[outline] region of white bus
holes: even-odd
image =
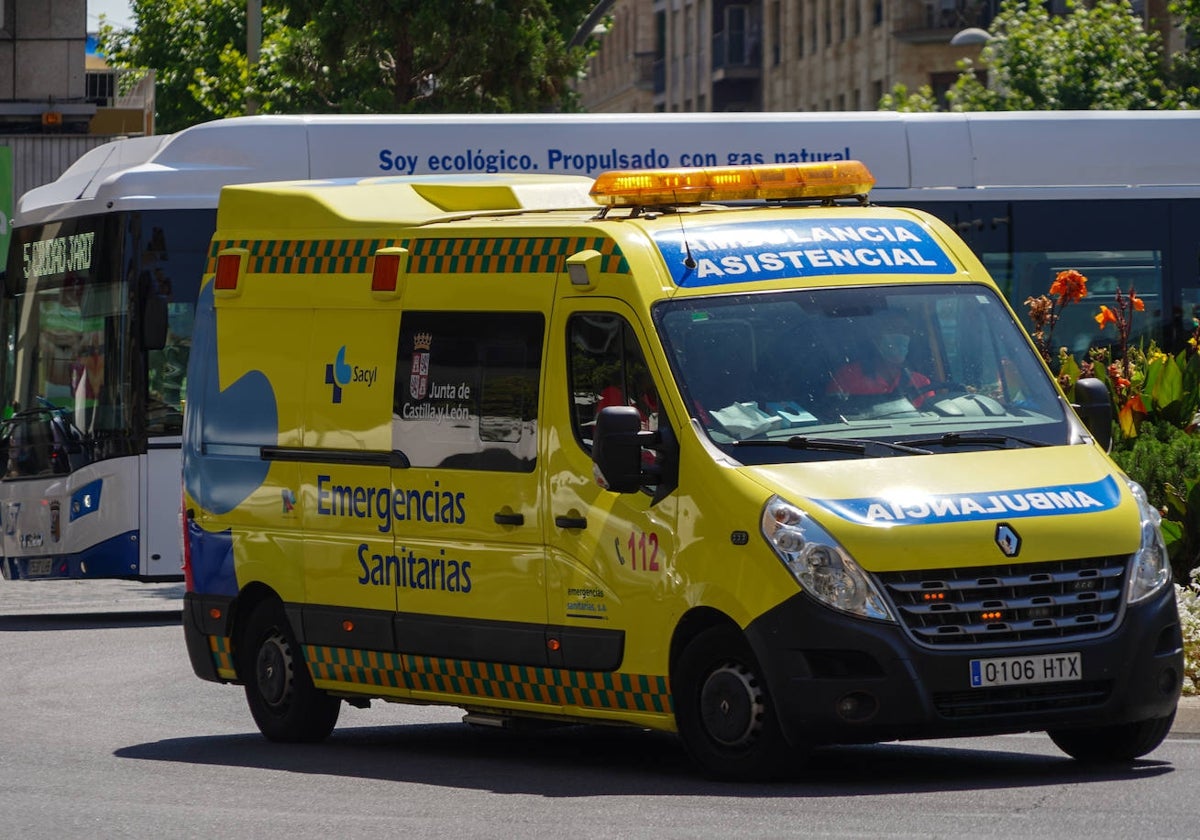
[[[1075,268],[1089,276],[1092,303],[1111,302],[1114,291],[1134,288],[1147,305],[1135,326],[1137,335],[1174,348],[1190,333],[1200,300],[1200,114],[1188,112],[915,114],[859,113],[462,116],[309,116],[240,118],[199,125],[172,135],[121,140],[89,151],[55,182],[26,193],[18,202],[0,309],[5,351],[0,373],[3,425],[0,434],[0,515],[4,519],[0,567],[8,579],[83,578],[173,579],[180,577],[180,433],[186,394],[185,371],[196,295],[222,185],[259,181],[437,175],[485,171],[595,174],[606,169],[858,159],[866,163],[877,179],[873,201],[922,207],[948,220],[979,253],[1019,314],[1027,297],[1045,292],[1058,269]],[[1099,339],[1091,305],[1069,307],[1054,338],[1080,354]]]

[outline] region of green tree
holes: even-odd
[[[930,85],[922,85],[915,90],[910,92],[906,85],[899,83],[894,86],[892,93],[885,94],[878,105],[878,110],[890,110],[902,112],[933,112],[938,110],[938,102]]]
[[[969,59],[959,63],[960,74],[946,96],[951,111],[1153,109],[1175,102],[1164,86],[1161,40],[1156,32],[1147,31],[1126,1],[1100,0],[1090,7],[1068,1],[1066,15],[1052,16],[1041,2],[1004,0],[990,27],[991,39],[982,48],[978,65]],[[925,110],[919,94],[893,98],[888,104],[898,110]]]
[[[1168,84],[1173,97],[1172,107],[1200,107],[1200,48],[1194,47],[1172,54],[1167,71]],[[1175,21],[1183,31],[1186,43],[1200,43],[1200,0],[1174,0],[1167,5]]]
[[[300,106],[310,109],[381,112],[523,112],[575,108],[574,94],[567,82],[582,71],[587,52],[567,49],[568,40],[594,4],[588,0],[316,0],[292,0],[286,21],[295,31],[281,58],[290,76],[310,82]]]
[[[244,113],[249,84],[248,70],[244,52],[246,40],[245,0],[131,0],[130,10],[136,25],[131,29],[118,30],[106,24],[101,26],[100,47],[111,66],[154,69],[156,76],[156,123],[160,131],[168,132],[216,117]]]
[[[390,113],[573,111],[577,106],[569,81],[581,73],[590,48],[568,48],[569,39],[594,4],[586,0],[263,0],[262,50],[253,69],[246,58],[246,0],[130,0],[135,27],[124,31],[102,26],[100,46],[113,66],[153,68],[157,76],[157,123],[160,131],[170,132],[204,120],[247,113],[247,101],[254,100],[260,113],[341,112]]]

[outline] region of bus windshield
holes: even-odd
[[[692,413],[716,445],[737,449],[737,460],[753,463],[947,451],[974,448],[1062,444],[1068,439],[1063,405],[1042,364],[998,296],[984,286],[942,284],[810,290],[674,300],[657,307],[656,316],[678,383]]]
[[[182,248],[172,256],[165,226],[149,224],[151,214],[117,214],[104,217],[85,217],[16,229],[10,253],[0,317],[7,356],[0,374],[7,456],[2,474],[12,477],[68,472],[90,461],[145,452],[146,438],[180,434],[185,393],[184,371],[204,248]]]

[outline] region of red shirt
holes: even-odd
[[[860,362],[856,361],[843,366],[834,376],[830,385],[827,389],[827,393],[842,393],[850,395],[876,395],[893,393],[900,387],[902,378],[907,376],[907,383],[914,393],[910,395],[905,394],[915,406],[920,406],[923,401],[933,395],[933,391],[923,391],[931,384],[931,380],[921,373],[905,369],[898,370],[893,374],[882,372],[869,374],[864,371]]]

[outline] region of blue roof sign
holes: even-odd
[[[675,283],[683,288],[765,280],[856,274],[954,274],[958,268],[925,228],[913,221],[898,219],[843,219],[817,218],[809,219],[786,219],[779,222],[693,226],[685,223],[678,229],[655,231],[654,238]],[[695,265],[687,266],[689,253]]]

